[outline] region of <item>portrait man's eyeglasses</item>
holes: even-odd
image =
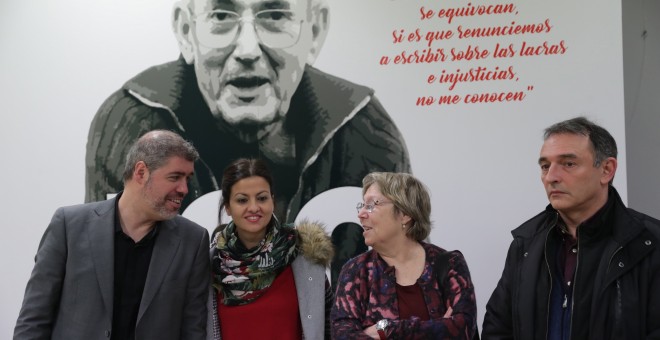
[[[393,203],[392,202],[380,201],[376,200],[368,203],[359,202],[356,207],[358,214],[362,208],[365,208],[368,213],[372,213],[375,207],[381,205],[389,203]]]
[[[195,31],[200,44],[210,48],[223,48],[235,43],[244,24],[251,23],[260,42],[269,48],[284,48],[292,46],[297,43],[300,35],[303,20],[294,11],[275,9],[271,10],[264,10],[251,15],[242,16],[235,12],[222,10],[216,10],[202,13],[194,17]]]

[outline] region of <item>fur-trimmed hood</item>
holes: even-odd
[[[296,224],[295,228],[298,232],[301,241],[300,250],[301,254],[311,261],[323,266],[329,266],[334,254],[334,247],[330,238],[326,232],[324,226],[321,222],[313,222],[306,220],[304,220]]]

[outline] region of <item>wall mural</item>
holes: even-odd
[[[218,4],[212,1],[182,1],[175,5],[172,24],[181,55],[177,60],[151,67],[130,79],[101,105],[91,124],[86,153],[86,201],[101,200],[121,190],[123,161],[130,145],[142,134],[153,129],[171,129],[193,142],[202,154],[183,209],[203,195],[219,190],[222,171],[232,160],[242,157],[259,157],[267,160],[276,180],[274,188],[278,218],[288,222],[294,221],[302,207],[314,197],[330,189],[361,185],[361,178],[371,171],[412,171],[404,138],[372,89],[329,74],[311,66],[323,47],[330,25],[330,9],[327,2],[315,0],[309,4],[305,1],[284,1],[276,5],[258,1],[234,1]],[[482,21],[503,16],[515,19],[520,9],[513,3],[474,5],[469,2],[456,7],[421,5],[416,16],[420,27],[408,26],[391,30],[391,44],[402,52],[383,54],[377,62],[384,67],[404,67],[411,64],[442,65],[441,69],[426,75],[426,83],[445,87],[440,95],[420,95],[415,101],[415,106],[453,105],[515,101],[522,101],[534,87],[508,86],[507,82],[519,82],[521,76],[512,59],[566,54],[566,42],[553,35],[552,18],[542,18],[483,27]],[[463,83],[489,83],[487,92],[462,94]],[[528,42],[527,36],[547,36],[542,43]],[[466,61],[470,68],[452,68],[451,64]],[[508,43],[511,37],[523,37],[519,43]],[[348,248],[358,250],[353,243]]]
[[[447,249],[459,249],[465,254],[475,285],[481,321],[485,304],[501,273],[512,230],[548,204],[540,181],[537,162],[543,128],[562,119],[584,115],[607,128],[618,141],[621,152],[616,187],[626,200],[625,161],[621,44],[621,5],[615,2],[559,0],[549,3],[531,1],[463,0],[453,2],[390,0],[186,0],[178,2],[115,0],[81,4],[73,0],[49,4],[12,0],[3,4],[0,41],[8,53],[0,55],[5,106],[12,118],[1,127],[3,155],[22,166],[4,168],[4,178],[27,178],[31,181],[7,181],[5,225],[14,226],[0,248],[12,253],[5,265],[17,282],[1,290],[6,316],[0,319],[0,334],[13,327],[39,238],[57,206],[107,199],[122,189],[121,173],[127,148],[138,136],[151,129],[171,129],[192,141],[201,154],[182,213],[212,231],[218,224],[221,172],[230,161],[240,157],[261,157],[268,162],[275,178],[276,215],[291,223],[306,218],[324,222],[338,249],[330,274],[334,281],[343,261],[366,249],[354,206],[361,201],[361,179],[370,171],[409,171],[427,185],[431,194],[433,229],[429,241]]]
[[[91,124],[86,154],[86,201],[98,201],[118,192],[123,188],[122,173],[125,156],[133,142],[147,131],[155,129],[173,130],[192,142],[201,152],[183,209],[202,195],[218,190],[224,168],[236,158],[257,157],[267,160],[275,179],[274,189],[278,218],[292,223],[301,208],[312,198],[329,189],[348,186],[361,186],[362,177],[373,171],[410,172],[410,163],[405,143],[398,129],[371,89],[321,71],[307,64],[315,59],[324,42],[329,24],[327,3],[315,0],[309,9],[306,1],[284,1],[274,5],[269,2],[239,1],[217,4],[211,1],[182,2],[175,6],[173,21],[181,57],[171,62],[149,68],[128,81],[102,104]]]

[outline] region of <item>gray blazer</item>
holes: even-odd
[[[41,240],[35,260],[35,265],[27,285],[23,303],[14,332],[14,339],[109,339],[112,331],[114,268],[114,241],[115,199],[70,207],[58,208]],[[210,265],[208,256],[209,238],[207,230],[181,216],[160,223],[139,310],[136,327],[136,339],[205,339]]]

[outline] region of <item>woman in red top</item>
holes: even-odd
[[[263,161],[256,159],[239,159],[228,166],[223,173],[221,208],[233,219],[230,223],[220,226],[214,233],[211,251],[213,286],[209,306],[208,339],[318,339],[329,338],[328,318],[333,296],[325,272],[333,253],[332,242],[319,224],[305,223],[295,226],[280,224],[273,215],[274,207],[271,175]]]

